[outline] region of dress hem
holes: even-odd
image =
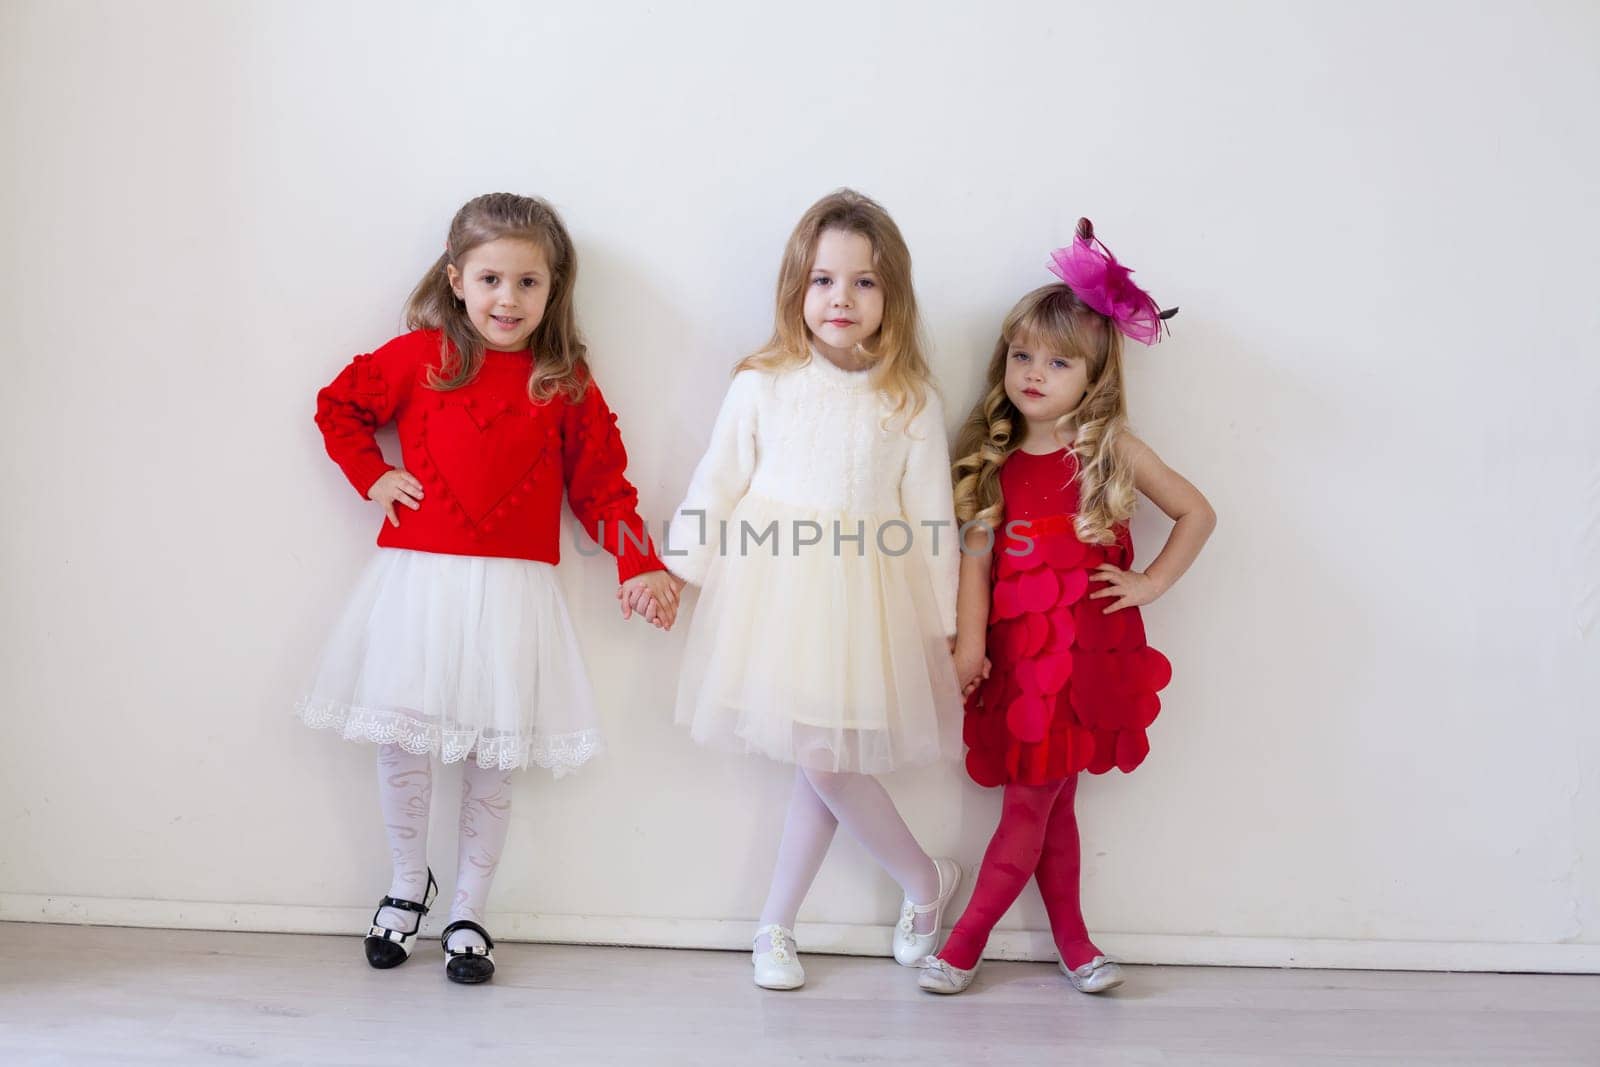
[[[505,735],[485,738],[480,729],[469,727],[451,728],[398,711],[365,707],[333,701],[304,698],[296,702],[295,715],[310,728],[336,730],[345,740],[397,745],[413,755],[435,755],[445,765],[473,757],[478,767],[511,770],[535,765],[551,771],[557,779],[583,766],[604,749],[599,730],[589,729],[558,735]]]
[[[838,773],[854,773],[868,775],[879,775],[955,762],[959,756],[940,752],[921,758],[907,758],[886,766],[866,768],[838,764],[836,760],[819,761],[796,758],[791,754],[775,754],[768,749],[738,734],[727,734],[721,731],[699,735],[687,723],[679,723],[696,745],[707,749],[761,757],[782,765],[801,767]],[[820,748],[818,752],[832,752]]]

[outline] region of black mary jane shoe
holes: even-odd
[[[440,932],[440,940],[445,952],[447,977],[452,981],[464,984],[479,984],[489,981],[496,969],[492,954],[494,943],[487,931],[480,925],[470,920],[463,919],[450,923]],[[459,950],[452,950],[447,943],[452,933],[464,929],[477,933],[485,943],[485,947],[469,946]]]
[[[387,896],[382,898],[374,914],[371,927],[363,943],[367,961],[374,969],[390,969],[406,961],[411,951],[411,939],[415,937],[438,892],[437,884],[430,869],[423,903]],[[380,912],[385,907],[414,913],[417,917],[415,924],[409,932],[394,930],[378,924]]]

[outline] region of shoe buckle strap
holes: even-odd
[[[430,910],[427,906],[406,899],[389,896],[385,896],[380,903],[380,907],[385,907],[412,912],[425,915]]]

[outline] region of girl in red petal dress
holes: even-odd
[[[926,959],[918,984],[934,993],[961,993],[973,982],[988,935],[1031,877],[1037,879],[1066,975],[1080,992],[1097,993],[1121,984],[1121,972],[1089,939],[1079,902],[1080,850],[1073,800],[1079,772],[1133,771],[1149,752],[1147,736],[1171,673],[1167,658],[1147,644],[1139,607],[1158,598],[1189,568],[1214,526],[1214,515],[1203,495],[1128,431],[1121,366],[1123,336],[1153,344],[1165,316],[1080,220],[1077,241],[1055,254],[1053,270],[1063,281],[1028,293],[1007,315],[989,367],[985,394],[964,426],[954,466],[956,510],[966,535],[958,604],[957,670],[966,696],[967,773],[982,786],[1004,786],[1001,820],[984,857],[971,900],[940,953]],[[1128,525],[1137,490],[1176,521],[1166,545],[1146,571],[1135,570]]]

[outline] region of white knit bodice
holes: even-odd
[[[947,632],[953,633],[957,555],[948,449],[942,404],[930,388],[921,411],[908,424],[903,416],[890,418],[890,403],[870,383],[869,371],[847,372],[815,353],[804,366],[776,372],[747,370],[735,375],[713,429],[711,441],[669,530],[668,543],[675,555],[664,560],[673,571],[690,582],[703,582],[715,544],[700,544],[700,531],[726,519],[746,494],[755,494],[802,512],[855,520],[903,519],[914,529],[917,550],[927,553],[941,614],[948,616]],[[937,533],[921,524],[943,522]]]

